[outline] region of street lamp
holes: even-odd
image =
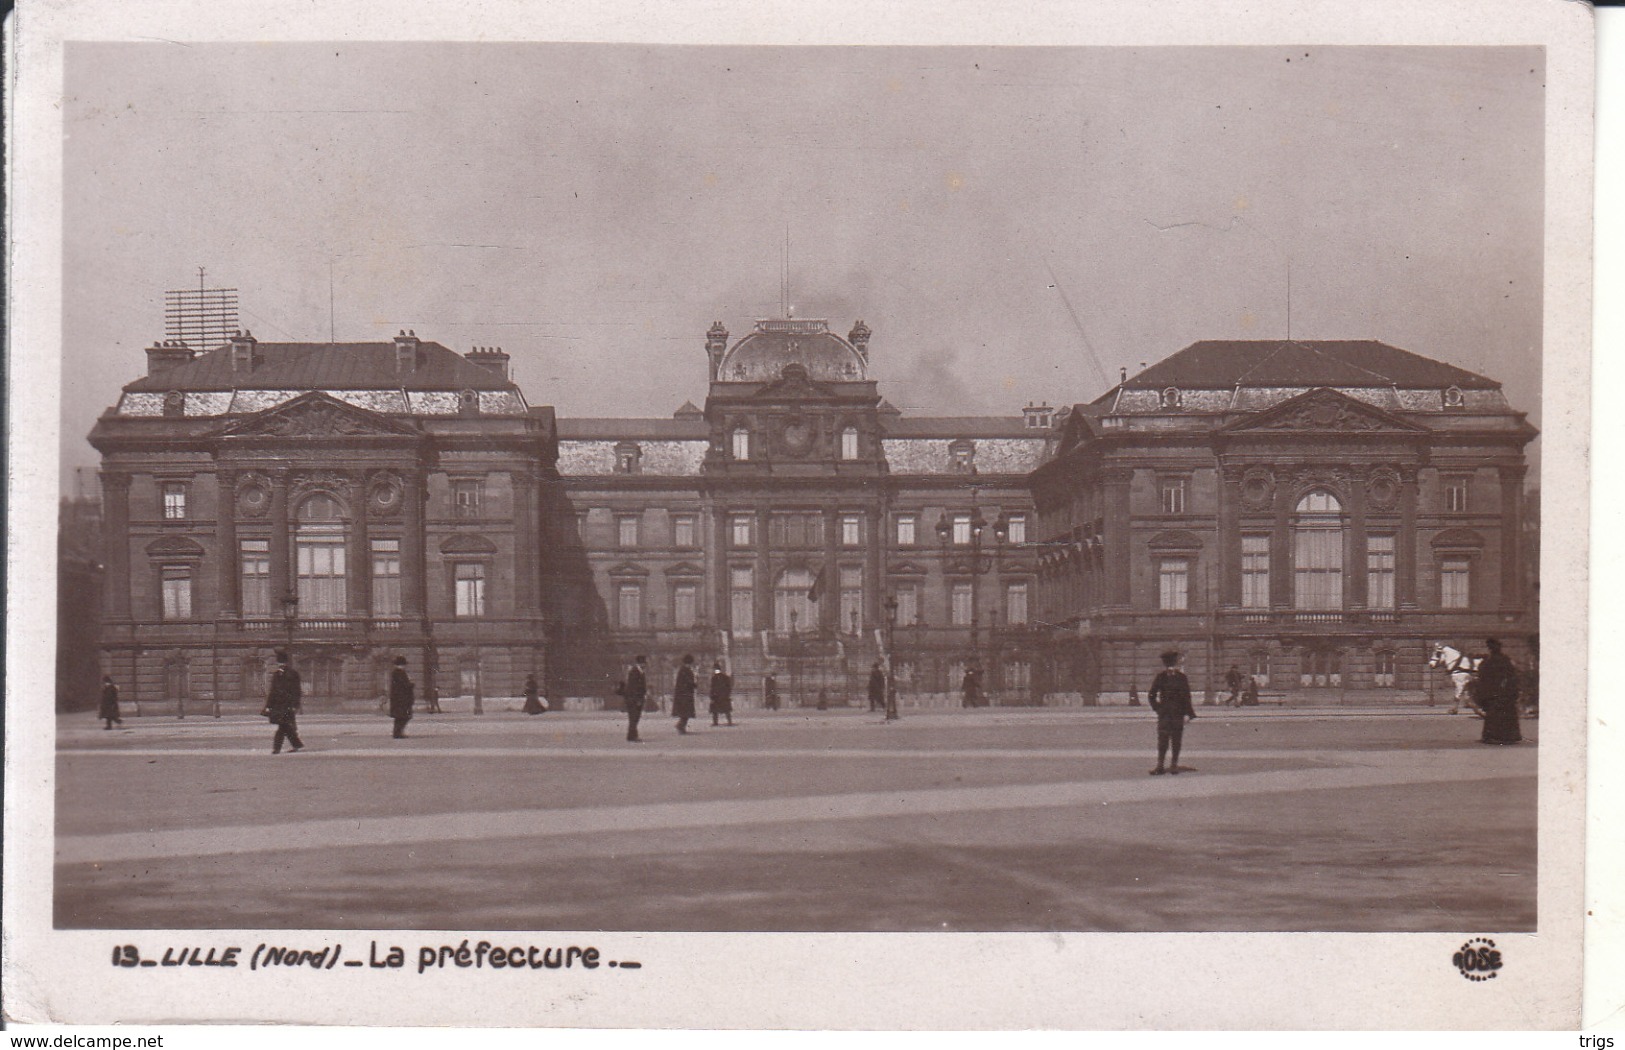
[[[893,659],[894,639],[898,609],[897,597],[893,594],[888,596],[884,604],[886,619],[886,640],[885,663],[886,695],[886,722],[899,720],[898,699]]]
[[[299,599],[296,593],[290,590],[280,598],[287,639],[286,644],[291,656]]]
[[[977,489],[973,486],[971,513],[967,524],[968,534],[962,541],[955,534],[955,522],[945,510],[935,528],[946,554],[962,542],[969,545],[968,573],[971,577],[970,642],[970,664],[976,671],[980,685],[980,667],[979,578],[993,567],[994,562],[984,557],[983,535],[990,523],[981,516]],[[1008,537],[1009,523],[1007,516],[1002,513],[992,524],[995,542],[995,558],[1002,557],[1002,548]],[[984,702],[986,698],[985,686],[982,691]]]

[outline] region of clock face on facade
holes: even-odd
[[[805,456],[811,449],[814,434],[812,424],[803,417],[791,417],[781,429],[781,439],[786,452],[795,456]]]
[[[262,484],[255,480],[244,485],[239,491],[238,499],[240,510],[245,516],[256,517],[261,516],[268,510],[270,502],[270,493]]]

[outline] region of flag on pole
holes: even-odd
[[[816,576],[808,593],[808,601],[812,603],[819,603],[826,581],[827,567],[822,567]]]

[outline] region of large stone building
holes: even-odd
[[[1522,536],[1523,448],[1534,433],[1491,380],[1378,343],[1198,343],[1063,415],[1036,405],[1009,417],[909,417],[890,406],[870,375],[871,331],[859,320],[843,338],[819,320],[768,319],[734,340],[719,322],[695,344],[709,381],[702,408],[686,402],[669,418],[561,418],[524,400],[500,351],[456,352],[404,333],[389,344],[260,344],[247,334],[203,355],[173,344],[148,349],[148,375],[128,385],[90,437],[103,456],[106,592],[102,661],[131,698],[168,702],[258,699],[271,649],[291,643],[314,703],[376,698],[396,654],[445,697],[513,696],[534,672],[557,703],[613,705],[612,686],[632,654],[650,655],[656,694],[667,692],[680,656],[729,661],[742,703],[759,702],[763,675],[775,672],[786,704],[861,698],[870,665],[890,647],[904,704],[954,704],[966,667],[979,666],[994,703],[1115,703],[1146,684],[1163,648],[1185,649],[1200,687],[1234,663],[1277,693],[1417,695],[1429,644],[1501,634],[1518,646],[1532,635]]]
[[[1068,414],[1055,457],[1033,475],[1042,553],[1040,614],[1072,635],[1057,651],[1057,676],[1084,694],[1115,700],[1147,686],[1163,649],[1183,649],[1195,685],[1211,690],[1233,664],[1275,692],[1343,697],[1414,696],[1444,684],[1424,671],[1433,645],[1442,641],[1480,653],[1485,636],[1500,635],[1523,660],[1535,629],[1523,560],[1524,448],[1535,433],[1493,380],[1377,342],[1208,342],[1195,343]]]
[[[561,628],[555,679],[564,692],[601,692],[607,671],[590,660],[590,653],[650,654],[655,682],[667,688],[681,654],[728,659],[746,699],[758,699],[763,675],[773,670],[788,703],[838,702],[862,691],[869,668],[892,636],[900,690],[906,703],[947,702],[969,664],[980,663],[991,691],[1007,701],[1031,698],[1031,673],[1043,638],[1029,624],[1036,565],[1026,540],[1032,513],[1026,478],[1050,450],[1052,412],[1037,407],[1011,417],[906,417],[884,401],[869,374],[871,331],[859,320],[844,339],[820,320],[764,319],[734,343],[719,322],[705,336],[710,389],[703,410],[686,403],[669,419],[559,419],[557,468],[563,543],[550,553]]]
[[[203,355],[176,343],[148,348],[148,375],[131,383],[93,429],[90,442],[102,453],[106,582],[102,661],[130,699],[179,703],[259,698],[273,648],[291,645],[314,703],[377,696],[393,657],[406,655],[417,672],[449,694],[512,693],[524,674],[543,669],[543,625],[539,561],[542,484],[551,471],[554,442],[550,410],[531,408],[507,376],[507,354],[483,349],[462,355],[404,332],[391,343],[262,344],[245,334]]]

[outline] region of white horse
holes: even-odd
[[[1481,718],[1483,713],[1473,696],[1471,689],[1480,661],[1447,644],[1437,643],[1428,664],[1428,668],[1442,668],[1450,677],[1455,687],[1454,704],[1448,713],[1457,714],[1463,701]]]

